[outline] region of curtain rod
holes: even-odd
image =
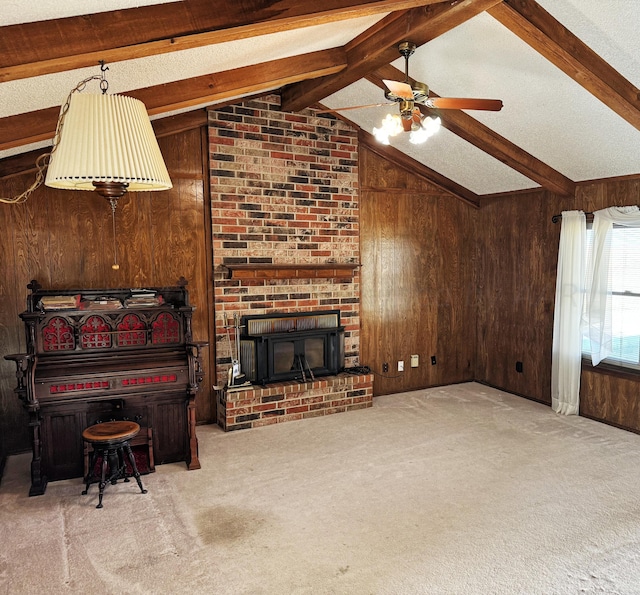
[[[551,219],[554,224],[562,220],[562,213],[553,215]],[[592,212],[585,212],[585,216],[588,217],[593,217],[594,213]]]
[[[562,214],[554,214],[551,219],[554,224],[559,222],[562,218]],[[593,216],[593,212],[585,212],[585,216],[590,217],[588,216]]]

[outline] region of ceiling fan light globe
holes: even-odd
[[[389,137],[397,135],[404,131],[404,129],[400,115],[396,114],[387,114],[383,119],[379,128],[375,127],[373,128],[372,132],[376,140],[384,144],[389,144]]]
[[[396,114],[387,114],[382,121],[382,129],[386,132],[388,136],[394,136],[404,131],[404,129],[400,115]]]
[[[390,145],[389,136],[387,132],[381,128],[375,128],[374,126],[372,132],[376,140],[382,144]]]
[[[424,128],[419,128],[416,130],[412,130],[409,136],[409,140],[411,144],[422,144],[427,141],[430,136]]]
[[[436,117],[430,116],[423,119],[422,123],[422,127],[428,134],[428,136],[431,136],[438,132],[441,126],[441,117]]]
[[[439,130],[441,123],[441,119],[438,117],[428,116],[423,119],[419,128],[411,131],[409,141],[413,144],[421,144],[425,142]]]

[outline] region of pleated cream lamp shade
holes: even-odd
[[[66,113],[63,105],[58,127],[59,136],[52,150],[45,180],[47,186],[61,189],[94,191],[110,202],[113,227],[114,259],[112,269],[118,270],[115,212],[118,200],[128,191],[155,191],[171,189],[172,185],[145,107],[141,101],[130,97],[119,95],[72,93]]]
[[[93,190],[99,185],[114,183],[118,186],[126,185],[123,191],[154,191],[170,189],[172,185],[145,107],[141,101],[127,96],[104,94],[75,93],[71,96],[68,110],[63,121],[58,142],[51,156],[44,185],[60,189]]]

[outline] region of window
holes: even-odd
[[[622,367],[640,370],[640,228],[632,228],[614,225],[611,243],[611,259],[610,276],[612,292],[611,305],[612,348],[611,355],[602,362]],[[587,262],[590,262],[594,235],[589,224],[587,234]],[[583,334],[582,348],[583,356],[591,356],[591,350],[588,334]],[[587,300],[586,295],[583,319],[586,320]]]

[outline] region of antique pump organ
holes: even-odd
[[[138,422],[142,429],[136,441],[147,449],[151,470],[155,463],[185,461],[189,469],[200,469],[196,432],[195,397],[203,377],[199,351],[205,344],[192,341],[191,322],[193,308],[189,303],[185,280],[181,279],[176,286],[144,289],[99,289],[45,290],[34,280],[28,285],[27,310],[20,314],[26,329],[27,353],[4,356],[16,363],[17,385],[16,392],[28,412],[32,449],[30,496],[43,494],[48,481],[83,476],[87,450],[81,436],[83,429],[97,422],[112,419],[130,419]]]

